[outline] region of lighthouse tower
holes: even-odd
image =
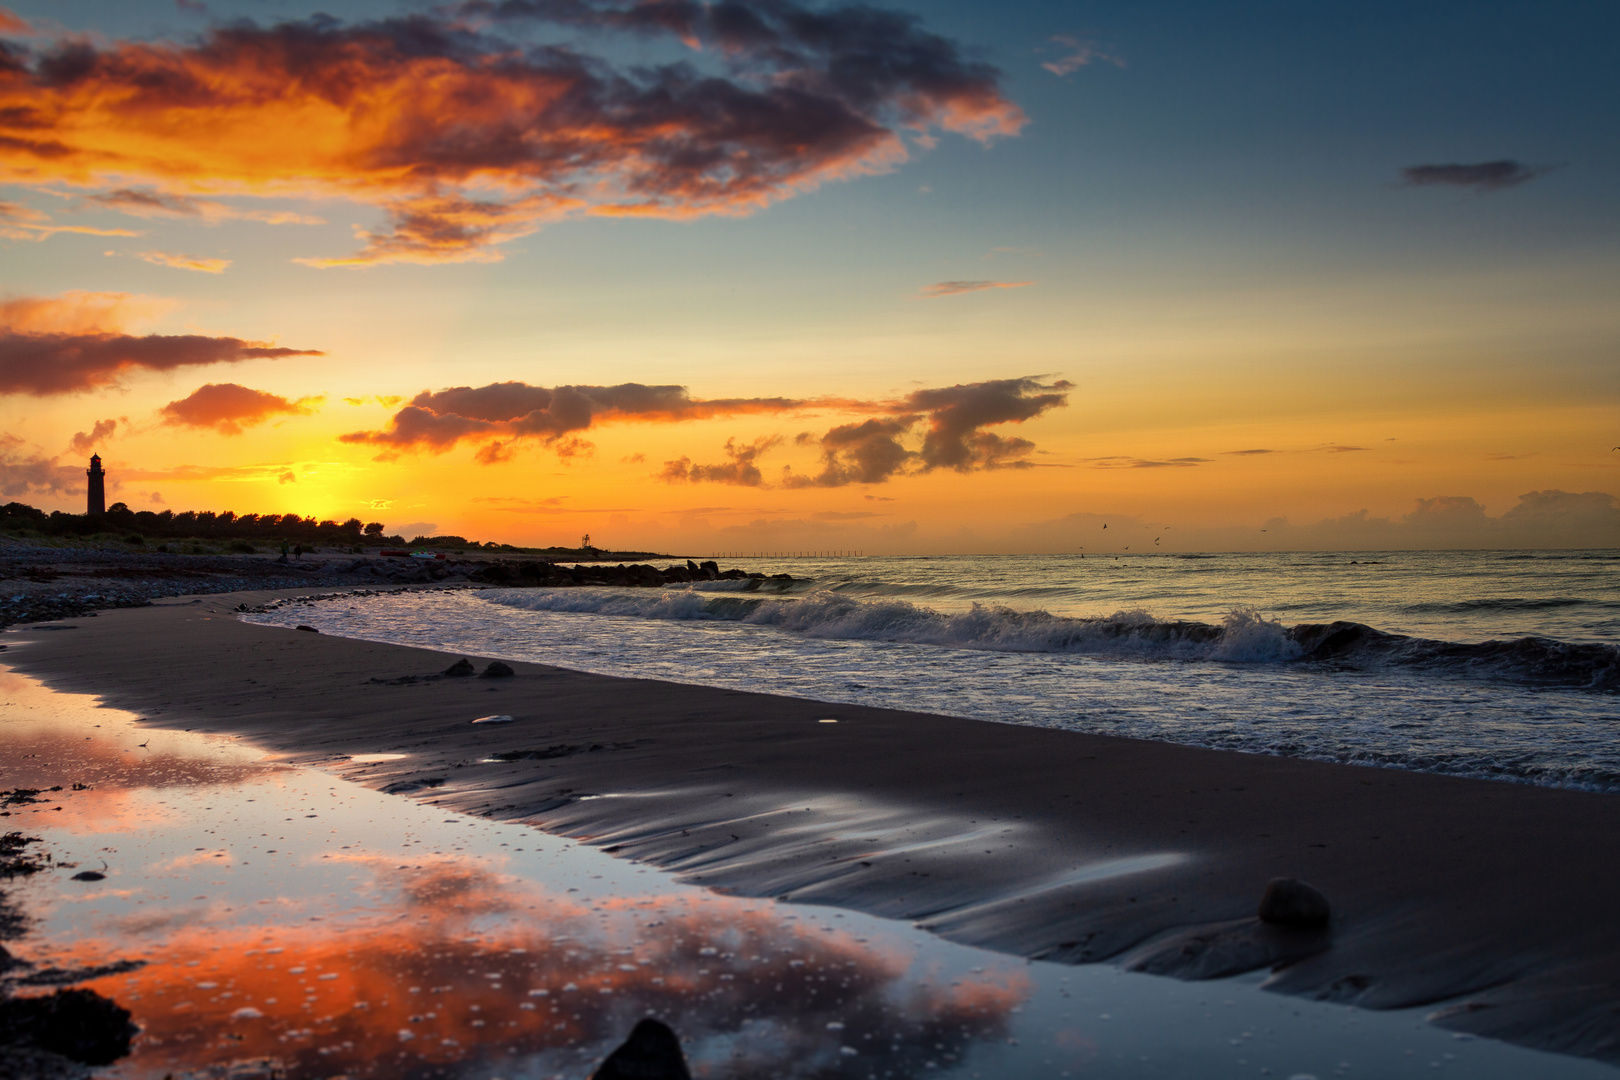
[[[87,514],[92,517],[102,517],[105,513],[105,473],[102,469],[100,455],[92,455],[87,473],[88,481]]]

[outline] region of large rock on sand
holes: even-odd
[[[454,677],[474,676],[476,669],[467,658],[462,658],[445,670],[442,675]]]
[[[131,1014],[111,1000],[87,989],[66,989],[44,996],[13,999],[0,1003],[0,1045],[18,1045],[35,1048],[89,1065],[107,1065],[129,1053],[131,1037],[138,1031],[130,1021]]]
[[[1279,926],[1303,929],[1317,929],[1327,925],[1331,916],[1331,908],[1326,896],[1306,882],[1290,878],[1277,878],[1269,881],[1256,914],[1262,922]]]
[[[690,1080],[690,1075],[677,1037],[671,1028],[656,1019],[644,1018],[635,1026],[627,1040],[610,1054],[592,1076],[590,1080]]]

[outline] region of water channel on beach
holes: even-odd
[[[107,1078],[579,1078],[583,1080],[643,1015],[658,1015],[679,1033],[696,1078],[1434,1076],[1615,1077],[1608,1066],[1455,1035],[1425,1023],[1421,1012],[1381,1013],[1264,993],[1259,977],[1198,983],[1023,960],[948,943],[907,925],[837,910],[721,895],[527,826],[446,813],[427,801],[373,792],[327,771],[290,766],[233,739],[139,725],[135,717],[0,668],[0,790],[39,789],[38,801],[7,805],[0,830],[39,837],[54,866],[3,885],[34,924],[9,950],[42,969],[141,960],[141,968],[84,984],[128,1007],[141,1030],[130,1057],[95,1074]]]

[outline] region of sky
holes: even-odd
[[[810,0],[380,0],[319,6],[292,0],[12,1],[0,21],[0,496],[82,513],[86,458],[103,456],[110,497],[138,510],[228,510],[383,522],[390,532],[699,554],[791,550],[927,553],[1108,551],[1110,520],[1163,531],[1166,549],[1620,546],[1620,143],[1620,69],[1611,62],[1620,9],[1605,3],[833,2]]]

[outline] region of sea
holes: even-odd
[[[925,556],[732,559],[722,565],[791,579],[704,582],[668,587],[495,588],[358,594],[287,602],[245,618],[277,625],[309,624],[327,633],[581,670],[1232,750],[1599,791],[1620,791],[1620,550],[1562,551]]]

